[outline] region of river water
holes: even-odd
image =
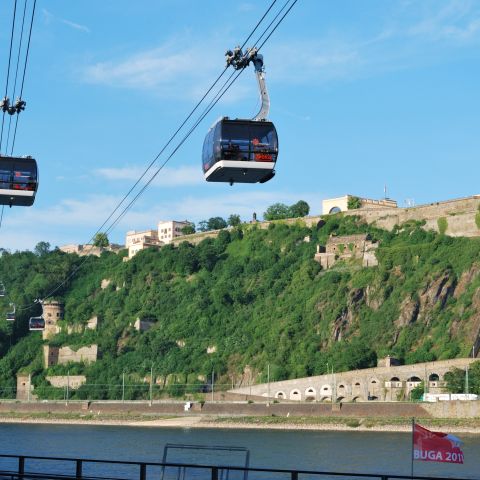
[[[107,426],[19,424],[0,424],[0,454],[6,454],[161,462],[166,444],[187,444],[191,445],[244,447],[250,451],[250,466],[258,467],[365,473],[410,474],[411,435],[405,433],[293,431],[270,430],[162,428]],[[465,464],[461,465],[442,464],[430,462],[415,462],[414,473],[418,475],[480,479],[480,436],[463,434],[458,436],[464,441]],[[166,461],[203,464],[244,465],[245,451],[222,452],[170,449]],[[107,474],[124,478],[138,478],[138,472],[128,468],[111,470],[104,466],[93,466],[83,474]],[[73,473],[75,467],[52,463],[49,467],[59,473]],[[286,478],[288,476],[270,475],[250,475],[249,479]],[[208,478],[206,473],[190,472],[185,478]],[[1,470],[14,466],[6,459],[0,459]],[[27,461],[26,470],[34,471],[38,466],[32,461]],[[160,479],[159,472],[148,470],[148,478]],[[176,472],[169,471],[164,479],[177,478]],[[242,477],[232,474],[230,480]]]

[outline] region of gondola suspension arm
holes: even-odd
[[[265,79],[265,70],[264,66],[263,55],[259,54],[257,48],[252,48],[243,53],[240,47],[236,47],[233,51],[230,50],[226,52],[226,58],[227,66],[231,65],[236,70],[244,69],[252,62],[254,66],[261,100],[261,107],[259,112],[254,116],[252,120],[257,121],[266,121],[268,116],[270,107],[270,101]]]

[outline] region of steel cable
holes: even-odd
[[[21,99],[23,96],[23,92],[27,67],[29,55],[31,40],[32,31],[34,20],[36,8],[36,0],[34,0],[32,11],[32,14],[30,22],[29,34],[27,46],[24,66],[21,86],[19,98]],[[12,142],[11,151],[10,155],[13,155],[13,151],[15,143],[17,131],[19,117],[19,113],[18,111],[16,118],[13,138]]]
[[[6,98],[7,96],[9,83],[10,69],[12,49],[15,26],[16,14],[17,0],[15,0],[14,4],[14,8],[12,24],[9,55],[6,80],[5,94],[4,97]],[[2,123],[0,135],[0,153],[1,149],[3,137],[5,114],[6,113],[4,110],[2,118]]]

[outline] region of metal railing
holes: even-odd
[[[297,480],[313,477],[320,480],[328,478],[359,479],[369,479],[388,480],[393,479],[428,480],[468,480],[457,477],[444,477],[400,475],[380,473],[361,473],[320,471],[246,467],[222,465],[212,465],[181,463],[143,462],[109,460],[15,455],[0,454],[0,480],[7,480],[147,480],[151,478],[158,479],[160,472],[167,468],[177,469],[178,474],[176,478],[180,478],[180,472],[183,472],[183,479],[187,478],[185,472],[189,469],[198,473],[192,477],[202,479],[221,480],[226,472],[232,473],[237,471],[243,478],[247,475],[251,478]],[[102,475],[84,474],[86,466],[103,465]],[[58,471],[59,463],[68,463],[70,468],[61,467],[67,470],[59,473],[45,465],[38,471],[43,462],[52,465],[53,462],[57,462],[56,468]],[[126,466],[130,467],[130,475],[126,476],[118,475],[118,470]],[[37,471],[27,471],[27,464],[31,460]],[[3,468],[3,461],[11,461],[8,469]]]

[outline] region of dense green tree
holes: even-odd
[[[50,243],[43,241],[37,243],[34,249],[34,253],[39,256],[45,255],[46,254],[50,251],[50,247],[51,247]]]
[[[187,235],[194,234],[196,230],[195,229],[195,224],[193,223],[189,223],[191,224],[186,225],[181,228],[181,232],[183,235]]]
[[[290,206],[289,209],[289,216],[293,218],[302,217],[307,216],[308,215],[310,211],[310,207],[308,203],[302,200],[301,200],[296,203]]]
[[[284,219],[288,218],[290,213],[288,206],[282,203],[275,203],[267,208],[263,215],[264,219],[268,221]]]
[[[206,220],[201,220],[198,224],[198,229],[200,232],[204,232],[209,230],[208,221]]]
[[[109,240],[107,234],[102,232],[99,232],[95,235],[93,243],[95,247],[101,247],[106,248],[109,244]]]
[[[208,221],[208,230],[217,230],[225,228],[228,226],[226,220],[221,217],[211,217]]]
[[[235,227],[240,225],[241,221],[240,215],[236,214],[231,214],[228,219],[228,221],[227,221],[229,226]]]
[[[350,210],[359,209],[361,206],[362,202],[360,198],[356,196],[349,196],[347,203],[347,208]]]

